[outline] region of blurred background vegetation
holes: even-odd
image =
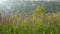
[[[59,4],[60,2],[43,2],[43,1],[36,1],[36,2],[34,1],[32,2],[32,1],[25,1],[26,4],[26,7],[23,1],[23,4],[21,4],[22,6],[19,5],[19,4],[15,4],[13,2],[10,2],[13,3],[14,5],[11,4],[11,5],[7,5],[4,7],[0,9],[0,11],[1,13],[0,13],[0,34],[60,34],[60,12],[59,12],[60,11],[60,8],[59,7],[60,7],[60,4]],[[17,1],[17,3],[19,2]],[[8,3],[8,4],[10,4]],[[16,5],[14,6],[14,5]],[[9,7],[9,6],[11,6]],[[8,8],[10,8],[8,9]]]

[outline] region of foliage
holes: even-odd
[[[43,22],[43,20],[44,14],[43,16],[44,12],[44,7],[38,6],[37,7],[37,8],[32,11],[32,15],[28,17],[25,18],[17,17],[17,15],[14,15],[10,16],[8,20],[6,21],[8,22],[0,22],[0,34],[60,34],[60,13],[59,12],[57,13],[51,13],[45,14],[46,16],[45,22]]]

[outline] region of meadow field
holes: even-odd
[[[0,14],[0,34],[60,34],[60,12],[52,13],[44,13],[44,7],[42,7],[38,6],[38,7],[35,8],[37,9],[32,10],[32,14],[31,15],[24,18],[20,17],[19,17],[16,15],[15,14],[10,16],[1,16]],[[27,11],[28,11],[28,10],[27,9]]]

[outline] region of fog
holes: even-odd
[[[16,11],[20,11],[21,8],[23,10],[24,7],[23,6],[27,6],[27,7],[30,6],[31,7],[32,5],[35,5],[35,4],[32,4],[30,5],[31,2],[30,1],[47,1],[48,2],[48,1],[59,1],[59,0],[2,0],[2,1],[0,0],[0,13],[5,13],[6,15],[13,14],[14,12],[16,12]],[[24,1],[27,1],[27,2]],[[29,1],[29,2],[28,2]],[[28,3],[27,2],[28,2]],[[29,2],[30,2],[30,3]],[[44,3],[43,3],[44,4]],[[22,7],[23,7],[23,8]],[[21,13],[21,12],[20,13]]]

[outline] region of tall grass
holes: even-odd
[[[15,16],[12,15],[12,16],[9,17],[6,21],[3,20],[4,22],[0,22],[0,34],[60,34],[60,13],[58,12],[58,13],[48,13],[48,14],[43,15],[43,12],[42,12],[43,11],[43,8],[41,9],[41,7],[40,8],[38,7],[36,8],[36,10],[32,10],[37,12],[33,12],[32,15],[25,18],[17,17],[16,15]],[[41,11],[41,12],[40,11]],[[39,13],[40,12],[40,13]]]

